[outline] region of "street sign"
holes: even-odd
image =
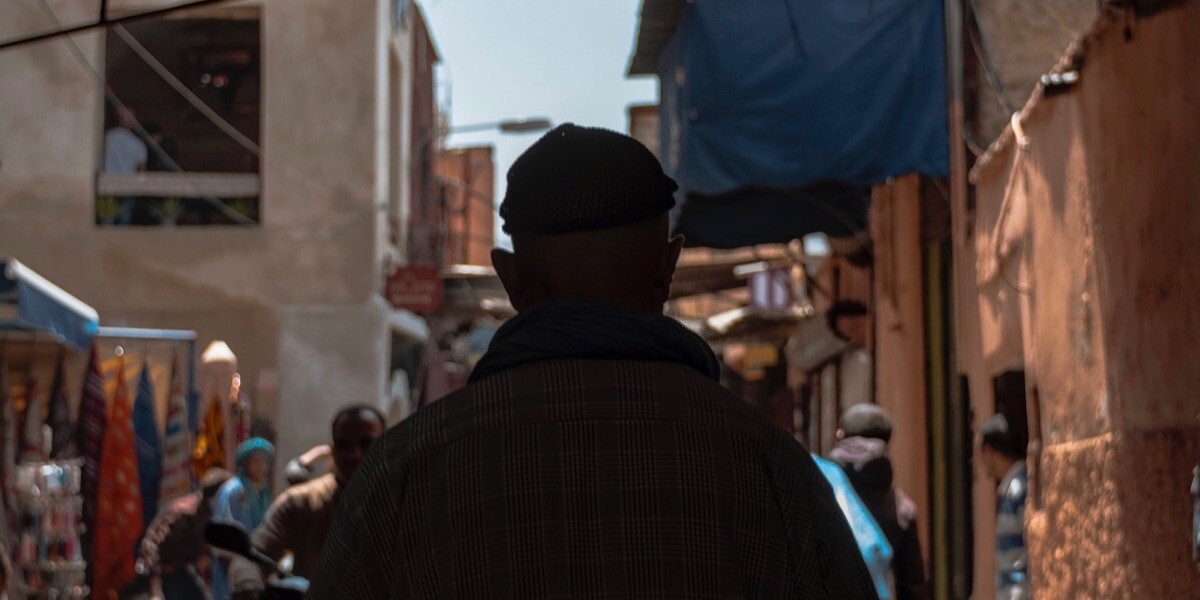
[[[420,314],[427,314],[435,311],[441,306],[443,297],[443,285],[438,269],[430,267],[409,267],[398,267],[385,281],[384,296],[393,307],[410,311]]]

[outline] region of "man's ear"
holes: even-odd
[[[514,308],[520,311],[524,306],[524,296],[515,255],[505,250],[495,247],[491,252],[491,259],[495,270],[505,289]]]
[[[655,279],[655,290],[664,304],[670,298],[670,289],[681,253],[684,245],[684,236],[676,236],[668,241],[661,256],[658,273]]]

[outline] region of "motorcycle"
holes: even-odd
[[[261,566],[268,575],[262,600],[302,600],[306,594],[310,583],[305,579],[291,575],[288,569],[253,547],[249,534],[241,524],[228,521],[212,521],[205,527],[205,538],[209,546],[247,559]]]

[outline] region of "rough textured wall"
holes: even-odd
[[[1090,27],[1098,13],[1096,0],[972,0],[977,8],[983,37],[976,42],[990,52],[999,78],[1003,83],[1007,104],[1017,110],[1025,104],[1041,75],[1049,71],[1069,45]],[[997,137],[1008,123],[1009,114],[998,99],[997,91],[984,79],[981,67],[979,86],[980,136],[985,144]]]
[[[1030,511],[1028,521],[1032,576],[1041,598],[1157,599],[1198,597],[1199,582],[1186,545],[1186,532],[1190,530],[1188,507],[1191,499],[1187,486],[1178,485],[1180,473],[1188,472],[1194,464],[1197,448],[1195,436],[1182,431],[1163,431],[1146,434],[1110,434],[1049,447],[1042,457],[1043,510]]]
[[[1103,18],[1070,56],[1082,64],[1080,83],[1067,94],[1038,100],[1022,117],[1029,148],[1017,151],[1010,132],[996,154],[985,158],[977,174],[980,201],[999,198],[1008,204],[1008,216],[1025,227],[999,227],[998,258],[1025,263],[1030,299],[1021,313],[1030,334],[1024,344],[1031,382],[1040,392],[1045,449],[1031,487],[1043,496],[1029,511],[1031,561],[1037,594],[1053,598],[1195,598],[1200,585],[1187,542],[1191,510],[1188,488],[1197,450],[1196,414],[1200,411],[1200,324],[1194,307],[1200,304],[1200,218],[1191,207],[1200,185],[1200,81],[1178,75],[1196,71],[1200,58],[1194,47],[1194,24],[1200,20],[1200,2],[1192,1],[1135,22],[1115,13]]]

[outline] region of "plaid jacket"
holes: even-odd
[[[343,497],[308,597],[318,599],[547,598],[876,598],[874,587],[833,493],[803,447],[752,407],[688,367],[666,363],[563,360],[518,367],[484,379],[432,405],[392,430],[377,442]]]

